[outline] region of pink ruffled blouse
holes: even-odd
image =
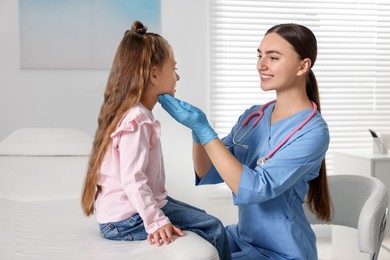
[[[139,103],[128,111],[124,116],[117,128],[111,136],[112,141],[102,162],[98,184],[103,188],[99,194],[96,201],[96,210],[97,220],[99,223],[116,222],[126,219],[138,213],[143,220],[147,233],[153,233],[162,226],[171,222],[169,220],[160,209],[167,203],[167,192],[165,188],[165,173],[161,146],[160,141],[160,123],[154,119],[152,112]]]

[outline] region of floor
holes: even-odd
[[[332,253],[331,238],[325,238],[318,238],[317,240],[319,260],[337,260],[334,258],[332,258]],[[386,244],[385,245],[381,247],[380,252],[378,258],[378,260],[390,260],[390,240],[388,237],[387,239],[384,244]],[[342,260],[354,260],[352,259],[339,259]]]

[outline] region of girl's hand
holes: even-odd
[[[150,244],[156,244],[157,246],[161,246],[162,244],[166,244],[166,245],[174,241],[173,235],[182,236],[184,236],[184,233],[178,228],[171,224],[166,224],[152,234],[148,234],[148,235],[147,239]]]

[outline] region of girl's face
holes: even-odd
[[[258,56],[257,69],[260,75],[261,87],[264,91],[271,90],[278,90],[289,89],[292,87],[296,86],[299,79],[302,74],[302,67],[307,60],[308,59],[301,60],[297,53],[295,51],[290,43],[276,33],[268,33],[263,39],[258,49]]]
[[[174,55],[171,55],[171,56],[167,61],[163,67],[157,69],[157,85],[159,94],[168,94],[174,96],[176,91],[176,83],[180,78],[176,71],[176,61]]]

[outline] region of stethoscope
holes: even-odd
[[[258,110],[248,115],[243,122],[239,128],[234,134],[232,138],[232,145],[228,146],[228,148],[235,146],[240,146],[244,148],[248,146],[239,143],[255,128],[255,126],[259,123],[262,118],[264,114],[264,110],[270,105],[276,102],[276,100],[273,100],[263,105],[259,110]],[[261,166],[279,150],[294,134],[304,126],[313,118],[317,111],[317,106],[315,102],[311,101],[313,107],[312,111],[308,117],[302,122],[290,133],[272,150],[265,156],[258,159],[257,161],[257,165]],[[258,117],[252,124],[250,128],[237,140],[236,139],[237,136],[242,129],[244,127],[248,124],[250,120],[255,117]]]

